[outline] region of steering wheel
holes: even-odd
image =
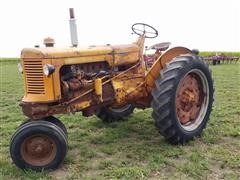
[[[136,34],[141,36],[144,35],[146,39],[147,38],[154,38],[158,36],[158,31],[156,29],[149,25],[144,23],[136,23],[132,25],[132,31]]]

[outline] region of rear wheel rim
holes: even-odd
[[[176,113],[177,119],[181,127],[187,131],[192,131],[198,128],[202,123],[206,114],[208,108],[209,100],[209,87],[207,79],[204,73],[198,69],[193,69],[184,76],[179,83],[178,87],[177,87],[175,104],[176,108]]]
[[[34,135],[26,138],[21,145],[21,149],[20,147],[22,157],[26,163],[27,163],[33,166],[45,166],[52,162],[56,156],[57,151],[57,147],[55,141],[54,143],[53,139],[46,135],[40,134],[36,135]]]

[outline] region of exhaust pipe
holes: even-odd
[[[70,28],[71,42],[73,47],[77,47],[78,46],[78,42],[77,29],[76,20],[74,14],[74,10],[73,8],[69,8],[70,18],[69,22]]]

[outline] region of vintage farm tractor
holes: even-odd
[[[20,105],[23,112],[29,119],[21,124],[12,137],[10,144],[10,152],[13,162],[22,169],[30,169],[38,171],[56,169],[63,161],[66,155],[68,139],[67,130],[63,123],[52,115],[63,113],[72,113],[81,111],[83,116],[95,115],[105,122],[117,121],[133,113],[134,108],[153,108],[152,116],[158,131],[172,144],[184,143],[200,135],[208,120],[212,108],[213,98],[213,83],[211,73],[206,63],[195,52],[183,47],[175,47],[168,50],[169,43],[159,43],[148,48],[154,51],[153,55],[144,55],[144,44],[145,38],[154,38],[158,36],[158,30],[144,23],[137,23],[132,26],[132,31],[140,37],[133,44],[118,45],[90,46],[82,49],[76,46],[76,26],[72,24],[72,37],[73,47],[65,48],[55,48],[51,42],[46,43],[47,47],[26,48],[22,50],[19,68],[23,74],[25,93]],[[71,23],[73,23],[74,16],[71,9]]]

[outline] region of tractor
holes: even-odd
[[[212,109],[214,88],[211,72],[207,64],[198,55],[197,51],[182,47],[169,48],[170,43],[159,43],[145,48],[145,38],[154,38],[158,36],[158,31],[151,26],[144,23],[134,23],[131,30],[138,36],[135,42],[122,45],[97,45],[85,47],[78,47],[77,42],[76,26],[74,16],[73,9],[70,9],[70,28],[72,36],[72,46],[65,48],[54,47],[53,39],[49,38],[45,40],[45,47],[24,48],[21,53],[21,59],[18,67],[23,76],[25,93],[20,103],[24,115],[28,117],[17,129],[10,140],[10,155],[15,165],[22,169],[30,169],[35,171],[52,170],[57,169],[62,163],[67,153],[68,139],[67,129],[63,123],[53,115],[81,112],[84,117],[95,115],[105,123],[126,119],[137,108],[141,109],[152,108],[152,116],[157,130],[170,144],[183,144],[191,140],[195,137],[200,136],[208,121]],[[149,49],[153,54],[146,53]]]

